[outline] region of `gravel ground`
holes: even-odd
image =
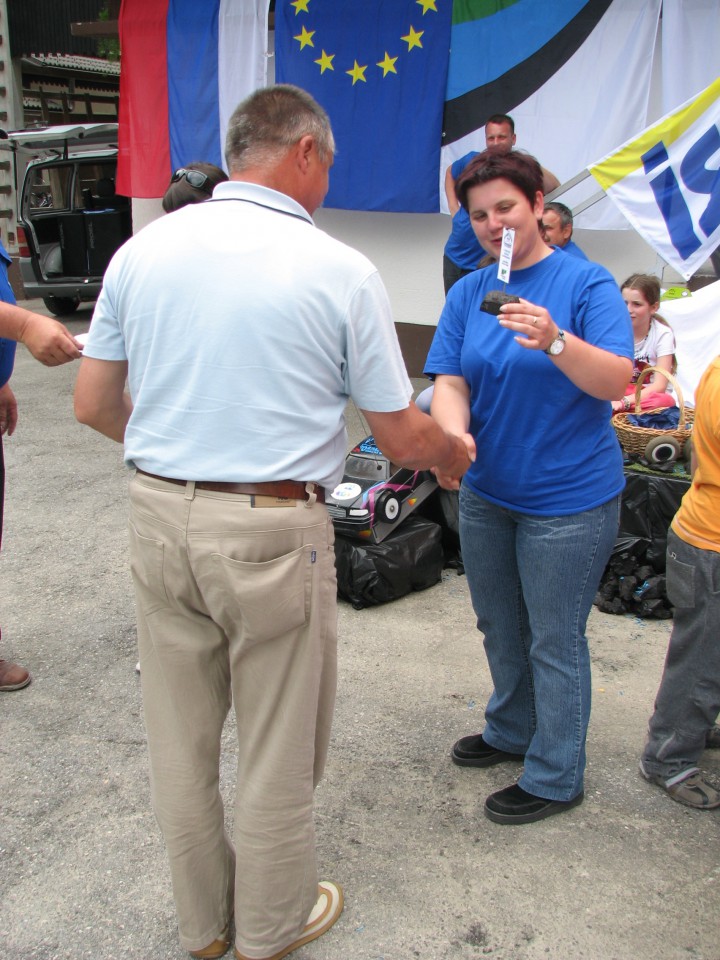
[[[317,792],[318,843],[323,872],[346,888],[346,912],[329,934],[293,955],[298,960],[463,960],[488,957],[507,960],[718,960],[718,832],[720,812],[700,813],[677,804],[638,777],[637,763],[672,624],[592,613],[589,629],[594,671],[585,804],[566,815],[516,829],[494,825],[481,815],[485,795],[512,782],[521,768],[511,763],[484,771],[454,767],[447,756],[454,738],[482,728],[482,708],[492,688],[463,577],[449,570],[437,586],[383,606],[361,610],[339,604],[340,678],[334,737],[326,777]],[[125,474],[119,447],[75,423],[70,405],[76,367],[46,370],[20,348],[13,383],[20,405],[20,424],[5,446],[8,478],[5,543],[0,565],[3,655],[27,665],[35,679],[25,691],[0,694],[0,954],[25,960],[179,960],[186,955],[178,945],[165,853],[150,809],[125,528]],[[234,753],[231,717],[223,741],[223,790],[228,802],[233,793]],[[84,308],[67,324],[75,333],[87,328],[91,310]],[[719,752],[705,754],[706,770],[720,774]]]

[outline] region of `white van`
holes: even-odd
[[[14,153],[17,202],[19,262],[26,298],[40,297],[51,312],[58,316],[74,313],[81,301],[95,300],[100,292],[104,272],[113,253],[132,233],[130,200],[115,193],[117,158],[117,123],[98,123],[48,127],[44,129],[0,132],[0,148]]]

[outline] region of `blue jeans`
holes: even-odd
[[[494,689],[486,708],[486,726],[483,736],[488,744],[507,752],[525,754],[524,770],[518,782],[529,793],[552,800],[570,801],[582,791],[585,765],[585,743],[591,704],[590,660],[585,628],[598,585],[615,543],[619,521],[620,497],[588,511],[558,518],[523,514],[494,505],[463,486],[460,492],[460,530],[462,553],[478,629],[482,632]]]
[[[647,773],[662,776],[668,785],[683,779],[697,770],[697,764],[705,747],[706,734],[713,725],[720,709],[720,553],[691,546],[670,530],[667,539],[667,594],[674,607],[674,621],[661,682],[649,726],[648,740],[642,756],[642,764]]]

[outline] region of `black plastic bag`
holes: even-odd
[[[419,514],[439,524],[442,529],[442,543],[446,567],[453,568],[460,574],[465,573],[461,553],[459,526],[459,498],[458,491],[450,491],[439,488],[423,502],[418,509]]]
[[[612,556],[625,552],[651,565],[656,573],[664,573],[667,531],[685,493],[690,485],[689,481],[647,473],[626,471],[626,485],[622,499],[619,533]]]
[[[428,588],[441,580],[444,563],[441,526],[414,513],[379,544],[346,538],[336,534],[335,543],[338,595],[351,603],[355,609],[381,604],[397,599],[414,591]]]

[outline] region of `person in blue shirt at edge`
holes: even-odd
[[[622,397],[632,368],[633,338],[627,312],[613,277],[603,266],[567,255],[545,243],[539,226],[543,210],[542,169],[535,158],[518,152],[499,154],[486,151],[469,164],[457,183],[457,194],[485,251],[499,258],[505,226],[516,230],[508,291],[520,301],[503,305],[497,318],[481,308],[486,294],[498,286],[496,266],[474,271],[450,289],[427,359],[425,373],[436,380],[431,414],[448,433],[473,435],[479,455],[463,477],[459,498],[461,550],[478,629],[482,632],[494,688],[486,707],[484,732],[462,737],[452,747],[452,760],[459,765],[485,767],[504,762],[525,764],[518,782],[487,797],[484,812],[494,823],[525,824],[569,810],[583,801],[586,735],[590,714],[591,680],[586,624],[599,582],[616,540],[624,479],[621,453],[610,419],[611,400]]]
[[[571,210],[563,203],[556,201],[547,202],[544,208],[541,227],[545,241],[552,246],[556,246],[571,255],[587,260],[587,256],[572,239],[573,229],[573,215]]]
[[[0,544],[2,537],[4,482],[5,475],[2,442],[3,435],[12,436],[18,420],[17,403],[9,382],[14,365],[16,342],[23,342],[35,358],[47,366],[54,366],[79,358],[81,354],[78,343],[61,323],[47,317],[35,314],[17,306],[7,273],[11,258],[0,242]],[[31,675],[24,666],[0,658],[0,691],[4,692],[22,689],[31,682]]]
[[[458,202],[455,191],[455,185],[459,177],[470,161],[478,155],[479,151],[470,151],[450,165],[447,169],[445,177],[445,189],[449,210],[452,217],[451,232],[444,249],[443,264],[443,275],[445,294],[457,280],[476,269],[484,253],[478,242],[467,215]],[[512,118],[505,114],[494,114],[487,121],[485,127],[486,149],[492,152],[506,153],[512,150],[516,142],[515,126]],[[543,168],[543,193],[548,194],[559,186],[559,180],[551,173]]]

